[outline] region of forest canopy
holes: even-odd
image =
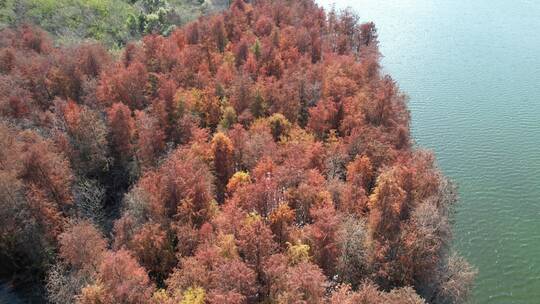
[[[42,286],[37,292],[43,302],[58,303],[415,303],[464,303],[469,296],[476,270],[452,250],[452,219],[457,198],[455,186],[439,171],[433,155],[412,143],[407,99],[394,80],[381,71],[376,25],[362,22],[352,10],[326,12],[311,0],[235,1],[221,13],[203,16],[163,35],[163,31],[138,32],[140,42],[126,42],[120,52],[110,52],[106,44],[116,30],[73,23],[87,35],[112,35],[100,41],[57,46],[45,30],[27,24],[0,31],[0,277],[19,286]],[[116,12],[126,15],[142,2],[152,5],[162,1],[72,1],[70,5],[100,6],[114,22],[99,19],[107,27],[124,21],[103,5],[126,6]],[[62,1],[23,0],[35,7],[62,5]],[[58,33],[48,27],[58,25],[44,16],[40,24],[56,38]]]
[[[65,44],[75,44],[87,40],[99,41],[108,47],[120,48],[133,39],[139,39],[142,35],[156,33],[168,35],[177,27],[184,24],[204,14],[208,14],[226,8],[229,0],[2,0],[0,4],[0,28],[28,23],[37,25],[52,34],[58,42]]]

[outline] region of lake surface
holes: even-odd
[[[4,282],[0,281],[0,304],[21,304],[23,303],[21,299],[17,296],[10,285]]]
[[[479,269],[472,303],[540,303],[540,1],[521,0],[318,0],[325,6],[335,3],[337,8],[352,7],[360,16],[362,21],[373,21],[377,24],[384,68],[409,95],[413,134],[417,143],[436,152],[441,169],[458,184],[461,199],[455,226],[456,249]]]

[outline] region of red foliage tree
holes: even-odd
[[[326,202],[326,204],[319,206],[312,207],[311,213],[313,218],[313,223],[307,227],[307,236],[314,259],[328,277],[332,277],[335,272],[335,266],[338,253],[338,232],[340,219],[337,215],[331,202]]]
[[[0,123],[0,200],[2,208],[0,208],[0,247],[1,265],[7,274],[17,272],[22,273],[29,271],[36,273],[43,271],[42,263],[48,263],[49,257],[47,252],[51,252],[55,248],[58,235],[62,232],[66,216],[73,203],[71,188],[73,177],[67,161],[58,151],[50,141],[45,140],[31,131],[18,131]]]
[[[336,125],[336,121],[338,110],[337,105],[332,102],[324,100],[320,100],[316,106],[309,109],[309,119],[307,127],[320,138],[323,139]]]
[[[326,281],[325,277],[317,266],[308,262],[304,262],[289,268],[285,277],[285,287],[278,296],[278,299],[287,303],[312,303],[316,304],[325,302],[324,294],[326,285]]]
[[[159,224],[149,222],[143,225],[133,236],[128,246],[140,263],[149,273],[151,277],[155,278],[158,282],[162,282],[168,275],[174,266],[176,261],[174,254],[174,248],[171,237],[167,235],[167,231],[163,230]]]
[[[274,241],[272,232],[270,229],[262,220],[259,215],[250,215],[243,221],[245,221],[238,234],[238,243],[239,251],[250,267],[254,268],[259,280],[261,280],[263,271],[263,264],[267,257],[268,257],[277,249],[277,245]]]
[[[107,243],[103,235],[90,223],[84,221],[73,225],[61,234],[59,235],[60,251],[60,256],[76,269],[81,270],[95,272],[101,263],[107,248]]]
[[[61,211],[67,211],[68,207],[72,205],[73,201],[72,194],[70,190],[73,178],[72,172],[66,159],[58,153],[55,147],[49,142],[42,139],[34,133],[29,132],[23,134],[23,144],[20,157],[22,156],[22,167],[19,175],[25,183],[28,190],[26,195],[32,211],[35,215],[40,224],[47,228],[49,237],[55,237],[61,230]]]
[[[133,154],[133,138],[135,134],[135,123],[131,111],[128,106],[127,106],[122,103],[115,103],[107,111],[110,130],[110,140],[113,156],[121,162],[124,162],[130,159]]]
[[[127,250],[120,250],[116,252],[108,252],[104,255],[103,260],[99,268],[99,272],[98,277],[102,285],[104,297],[106,299],[104,303],[124,303],[137,304],[148,303],[153,292],[154,288],[144,268],[139,265],[134,257]]]
[[[254,299],[257,291],[256,285],[256,276],[253,270],[248,267],[245,263],[237,260],[233,260],[221,264],[213,271],[210,274],[212,282],[210,285],[211,290],[208,295],[208,299],[210,303],[245,303]]]
[[[85,106],[80,106],[72,101],[68,101],[66,105],[57,102],[57,107],[63,107],[63,122],[69,142],[69,146],[64,148],[66,153],[69,157],[73,167],[81,174],[92,177],[96,177],[104,173],[107,169],[109,152],[107,136],[108,131],[104,121],[100,117],[99,113]],[[61,137],[64,134],[57,134]]]
[[[29,25],[24,25],[21,30],[22,41],[21,42],[23,47],[30,49],[38,53],[46,53],[50,51],[51,45],[51,41],[46,32],[38,28],[33,27]]]
[[[343,194],[343,203],[341,208],[353,214],[362,215],[367,214],[368,210],[368,194],[370,193],[373,183],[374,174],[371,162],[367,156],[360,156],[348,164],[347,169],[347,181],[345,190]]]
[[[114,103],[124,103],[132,109],[141,109],[147,105],[148,101],[146,94],[148,75],[147,69],[143,63],[135,62],[126,67],[120,66],[116,66],[103,72],[96,93],[99,100],[106,105],[110,105]]]
[[[136,111],[135,114],[136,136],[135,151],[137,158],[143,168],[149,168],[156,165],[159,157],[165,148],[165,134],[158,124],[158,121],[153,117],[141,111]]]
[[[180,148],[172,153],[160,168],[149,172],[139,180],[138,184],[148,195],[150,216],[158,221],[162,221],[169,222],[175,215],[183,221],[194,225],[199,226],[209,219],[212,212],[213,185],[212,180],[212,176],[208,167],[201,159],[188,150]]]

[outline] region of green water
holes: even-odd
[[[455,226],[456,248],[480,270],[475,289],[473,303],[540,303],[540,1],[530,0],[319,0],[326,7],[334,1],[339,9],[350,6],[358,13],[363,21],[372,20],[378,25],[384,67],[398,82],[402,90],[409,94],[413,133],[417,143],[434,151],[444,172],[459,184],[461,200]]]

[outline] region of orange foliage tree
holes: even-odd
[[[452,209],[456,202],[455,189],[438,170],[433,155],[412,145],[407,99],[393,79],[381,70],[377,33],[374,23],[362,23],[352,10],[326,12],[313,1],[234,0],[226,11],[199,19],[175,30],[168,36],[148,35],[139,43],[130,43],[115,57],[98,44],[86,43],[72,47],[54,46],[43,31],[30,26],[0,31],[0,275],[11,277],[26,269],[25,278],[46,279],[50,302],[121,303],[464,303],[476,271],[451,250]]]

